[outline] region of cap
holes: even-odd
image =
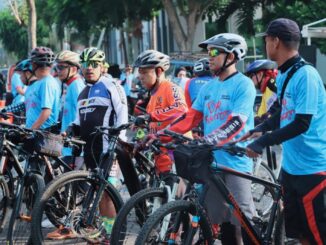
[[[295,21],[285,18],[279,18],[270,22],[268,26],[266,31],[263,33],[258,34],[257,36],[272,36],[277,37],[282,40],[285,41],[300,41],[301,36],[299,27]]]

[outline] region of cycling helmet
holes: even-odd
[[[105,55],[104,52],[94,47],[92,47],[84,49],[80,56],[80,62],[94,61],[101,62],[103,63],[105,59]]]
[[[207,58],[203,58],[203,59],[198,60],[194,65],[193,71],[196,76],[207,76],[211,75],[211,74],[209,66],[209,60]]]
[[[33,49],[30,54],[30,60],[34,63],[41,66],[51,66],[55,59],[55,56],[53,52],[50,48],[44,47],[37,47]]]
[[[15,68],[15,71],[23,71],[21,72],[28,71],[33,72],[31,60],[29,59],[25,59],[19,62],[18,63]]]
[[[261,59],[263,60],[256,60],[250,64],[248,66],[246,70],[246,74],[248,75],[254,73],[255,73],[262,70],[273,70],[278,68],[277,63],[266,59]]]
[[[170,57],[158,51],[154,50],[147,50],[143,52],[137,57],[137,58],[134,64],[135,67],[144,68],[148,67],[152,67],[156,68],[159,67],[163,69],[165,71],[169,69],[170,65]]]
[[[223,33],[214,36],[210,38],[199,44],[199,47],[207,49],[208,48],[213,47],[224,50],[225,52],[230,53],[234,53],[237,60],[243,60],[246,55],[247,49],[247,45],[245,39],[241,36],[236,34],[230,33]]]
[[[79,55],[78,53],[67,50],[63,50],[65,51],[60,52],[56,57],[55,61],[58,63],[60,62],[64,62],[68,64],[73,66],[80,67],[79,61],[80,61]]]

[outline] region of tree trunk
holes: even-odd
[[[27,5],[29,10],[29,14],[28,33],[28,49],[30,50],[36,47],[37,45],[37,37],[36,33],[37,25],[37,15],[36,11],[35,2],[34,0],[27,0]]]

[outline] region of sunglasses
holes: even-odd
[[[55,68],[56,72],[57,70],[58,72],[63,70],[69,68],[69,66],[61,65],[56,65]]]
[[[89,67],[90,66],[93,68],[98,68],[100,64],[99,62],[93,61],[89,61],[85,62],[82,62],[81,65],[83,69],[85,69]]]
[[[226,53],[217,49],[211,49],[209,50],[208,51],[208,55],[211,57],[216,57],[221,54],[224,53]]]

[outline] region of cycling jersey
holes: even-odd
[[[294,119],[296,114],[309,114],[313,116],[308,130],[304,133],[287,141],[283,142],[283,159],[282,164],[283,168],[287,173],[295,175],[302,175],[318,173],[326,170],[326,110],[326,95],[323,83],[316,69],[309,65],[305,65],[295,72],[288,84],[285,90],[284,97],[282,103],[282,109],[280,119],[280,127],[282,128],[291,123]],[[281,93],[283,84],[292,66],[280,73],[276,79],[279,98]]]
[[[151,92],[151,96],[148,104],[146,110],[148,114],[150,114],[152,121],[150,124],[150,128],[151,132],[156,132],[159,130],[164,128],[187,111],[187,106],[184,98],[183,93],[180,92],[180,88],[176,85],[169,81],[162,81],[159,86],[157,90]]]
[[[185,88],[185,96],[186,102],[189,108],[190,108],[193,103],[195,100],[202,86],[209,82],[213,80],[213,77],[209,76],[203,76],[201,77],[196,77],[187,81]]]
[[[26,127],[31,128],[35,122],[39,117],[43,109],[51,109],[51,113],[48,119],[42,124],[40,128],[43,129],[51,126],[56,123],[57,123],[58,119],[60,103],[60,99],[61,89],[57,81],[50,75],[49,75],[35,82],[29,86],[25,93],[26,120]]]
[[[22,81],[21,80],[20,75],[16,72],[14,72],[14,73],[11,80],[11,92],[14,98],[12,103],[15,104],[22,102],[24,102],[25,97],[17,92],[17,88],[18,86],[22,88],[24,88],[24,85]]]
[[[94,138],[92,134],[97,126],[118,126],[128,122],[128,110],[126,96],[121,86],[111,79],[101,76],[99,80],[94,84],[89,84],[83,89],[78,97],[77,112],[77,117],[73,124],[80,125],[81,138],[86,141],[85,153],[87,152],[91,152],[92,144]],[[108,146],[107,143],[106,136],[103,136],[94,141],[94,151],[99,152],[106,151]],[[123,133],[119,135],[123,138]]]
[[[254,85],[250,79],[242,74],[237,72],[222,82],[218,80],[207,84],[203,86],[198,95],[197,98],[192,107],[196,111],[203,113],[204,135],[208,135],[225,124],[230,116],[235,115],[241,115],[247,118],[246,122],[240,132],[234,137],[237,139],[244,135],[247,132],[254,127],[254,115],[253,108],[256,92]],[[214,154],[216,162],[241,172],[252,172],[252,160],[247,157],[232,156],[224,151],[215,151]],[[238,145],[244,147],[248,144],[243,142]]]
[[[68,80],[66,84],[67,88],[66,89],[66,93],[64,101],[62,117],[61,124],[61,132],[65,132],[70,123],[71,123],[75,120],[77,111],[77,100],[80,93],[83,89],[85,86],[84,80],[79,76],[74,76]],[[69,148],[64,148],[63,153],[64,156],[70,156],[71,154],[71,149]]]

